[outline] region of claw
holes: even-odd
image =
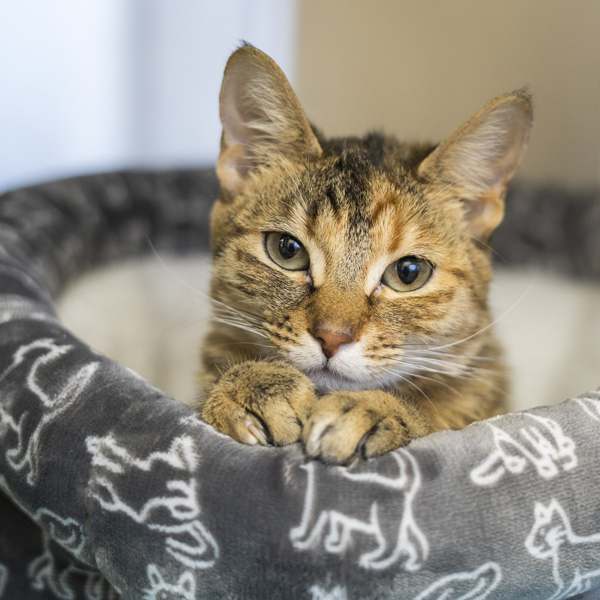
[[[243,444],[252,445],[260,445],[267,446],[268,442],[262,427],[254,421],[251,417],[247,417],[243,421],[239,421],[234,425],[235,429],[235,433],[233,437]]]
[[[247,429],[251,436],[252,436],[257,440],[253,444],[259,443],[264,446],[269,445],[267,438],[264,432],[260,426],[250,419],[247,419],[245,423]]]

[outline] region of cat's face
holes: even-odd
[[[357,389],[394,380],[411,369],[409,362],[399,366],[401,358],[419,359],[422,344],[439,344],[464,337],[481,326],[490,272],[488,256],[463,229],[458,208],[437,202],[436,193],[398,160],[404,154],[409,165],[422,156],[422,149],[406,149],[380,138],[372,140],[378,148],[369,154],[368,143],[356,142],[351,149],[325,148],[321,157],[299,164],[279,159],[248,188],[248,192],[229,203],[220,203],[214,215],[215,271],[219,284],[219,299],[259,315],[270,344],[323,388]],[[348,337],[328,359],[322,347],[323,339],[314,336],[323,329]],[[394,154],[390,161],[396,168],[386,169],[382,160],[377,161],[377,150]]]
[[[486,300],[491,272],[487,240],[502,216],[504,187],[522,153],[514,151],[515,144],[524,148],[528,126],[528,98],[516,94],[491,111],[491,125],[478,113],[476,122],[445,142],[448,148],[403,144],[380,135],[329,141],[316,137],[283,75],[267,56],[247,46],[234,53],[226,71],[221,98],[224,133],[218,170],[224,191],[213,212],[214,296],[220,301],[241,310],[237,323],[257,332],[256,339],[309,375],[321,390],[370,388],[401,384],[407,376],[425,365],[431,371],[453,347],[431,350],[469,337],[489,323]],[[491,147],[484,166],[471,156],[474,148],[493,135],[501,120],[509,122],[513,111],[519,132],[507,126],[509,140]],[[475,339],[460,344],[457,355],[481,342]]]

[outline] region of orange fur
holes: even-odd
[[[432,430],[462,428],[472,421],[495,415],[504,410],[508,386],[500,350],[490,326],[487,296],[491,273],[489,238],[502,219],[504,192],[524,153],[531,121],[531,101],[521,91],[494,99],[439,146],[404,144],[383,135],[327,140],[311,127],[284,75],[269,57],[249,45],[235,51],[226,67],[221,95],[221,117],[224,128],[218,170],[223,192],[212,213],[213,293],[218,320],[204,344],[198,406],[199,415],[218,429],[245,443],[289,443],[302,439],[308,454],[333,462],[345,463],[382,454]],[[383,273],[400,259],[413,256],[434,268],[429,279],[417,289],[394,289]],[[270,257],[264,241],[270,232],[291,237],[306,249],[311,263],[300,272],[284,268],[285,256]],[[314,332],[326,332],[329,346]]]

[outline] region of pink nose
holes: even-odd
[[[350,343],[354,340],[351,336],[343,333],[337,333],[324,329],[318,329],[311,331],[312,335],[320,342],[324,355],[329,359],[336,355],[339,350],[340,344],[346,343]]]

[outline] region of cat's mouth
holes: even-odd
[[[288,349],[287,356],[291,363],[311,379],[320,394],[341,390],[355,391],[372,388],[378,377],[363,356],[364,350],[359,342],[345,344],[333,357],[327,358],[324,354],[321,347],[313,338],[308,338],[305,344]]]
[[[376,364],[366,358],[364,345],[360,341],[346,344],[332,358],[326,358],[320,347],[311,339],[309,344],[296,347],[287,352],[287,359],[297,368],[310,378],[320,394],[324,394],[336,391],[355,391],[379,388],[388,385],[401,386],[406,375],[410,375],[407,369],[403,369],[404,376],[400,377],[395,373],[394,365],[388,365]]]
[[[352,379],[337,371],[333,371],[330,366],[329,361],[322,367],[306,371],[306,375],[311,379],[321,394],[339,390],[358,390],[365,389],[372,386],[372,381],[364,380]]]
[[[392,385],[397,388],[404,386],[413,372],[405,367],[402,372],[403,376],[399,377],[392,368],[386,368],[366,365],[364,361],[354,360],[349,363],[336,359],[330,359],[320,364],[300,369],[312,380],[320,394],[330,393],[338,390],[355,391],[380,388],[387,385]]]
[[[319,393],[323,394],[339,390],[352,391],[371,389],[379,385],[381,377],[369,370],[368,371],[363,368],[353,368],[337,361],[327,360],[324,364],[304,370],[305,374],[313,381]]]

